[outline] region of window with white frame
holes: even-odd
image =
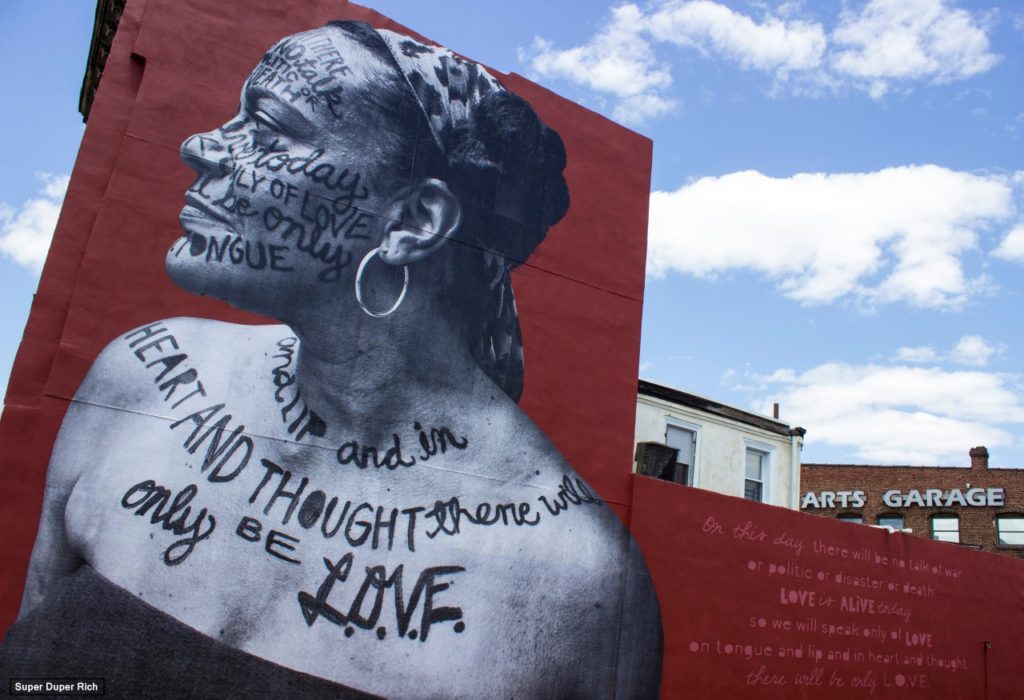
[[[952,515],[935,515],[930,518],[931,530],[931,538],[935,540],[957,543],[960,543],[959,520],[959,516],[950,514]]]
[[[699,432],[699,426],[672,419],[666,426],[666,444],[678,450],[678,455],[673,476],[670,480],[679,483],[693,486],[695,482],[697,445]]]
[[[745,452],[745,466],[744,489],[743,495],[746,499],[765,503],[767,499],[767,484],[770,468],[770,452],[756,447],[747,446]]]
[[[1024,515],[1015,514],[1017,515],[999,515],[996,519],[997,545],[1004,546],[1024,546]]]

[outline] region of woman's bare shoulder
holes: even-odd
[[[564,631],[566,638],[577,637],[578,644],[550,650],[553,655],[567,654],[565,664],[577,663],[572,650],[594,645],[599,632],[584,619],[620,626],[618,639],[606,641],[615,648],[617,696],[625,698],[657,696],[661,669],[662,633],[658,600],[643,555],[629,531],[616,512],[617,504],[607,501],[567,460],[536,424],[523,413],[517,421],[518,430],[508,437],[505,454],[515,454],[529,467],[514,473],[524,480],[541,521],[547,525],[544,536],[531,542],[531,556],[563,571],[560,582],[569,593],[545,613],[552,624]],[[583,665],[579,677],[570,674],[573,683],[601,687],[589,666]]]
[[[276,339],[291,335],[291,331],[285,326],[279,324],[259,325],[240,324],[195,317],[174,317],[148,323],[125,332],[110,342],[101,355],[132,355],[141,362],[151,362],[153,357],[175,352],[185,354],[207,355],[215,351],[221,356],[242,357],[249,353],[261,353]]]
[[[157,394],[162,397],[189,388],[199,390],[201,367],[206,368],[206,374],[222,374],[225,367],[247,367],[254,358],[269,354],[275,340],[291,335],[288,327],[277,325],[245,325],[192,317],[175,317],[151,322],[121,333],[107,344],[94,361],[75,396],[76,401],[114,407],[134,407],[146,404]]]

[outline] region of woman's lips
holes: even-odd
[[[186,204],[179,216],[179,221],[185,233],[185,242],[175,250],[175,256],[179,256],[187,248],[189,254],[195,258],[204,255],[207,251],[210,239],[219,238],[225,234],[235,234],[227,219],[213,207],[205,202],[191,195],[186,195]]]
[[[226,225],[228,220],[223,213],[203,200],[190,194],[186,194],[185,199],[185,206],[182,211],[182,216],[186,216],[193,217],[197,216],[212,219]]]
[[[232,227],[223,217],[216,216],[207,208],[200,209],[188,203],[182,210],[179,216],[179,222],[183,230],[188,233],[195,232],[210,236],[234,231]]]

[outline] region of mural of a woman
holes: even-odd
[[[238,114],[218,129],[186,139],[181,157],[197,174],[180,217],[185,234],[168,251],[167,273],[181,287],[275,319],[283,325],[249,326],[178,317],[146,325],[115,339],[94,363],[68,412],[52,456],[43,513],[22,609],[22,624],[43,613],[57,581],[85,568],[209,639],[288,669],[374,694],[398,697],[653,697],[660,680],[661,634],[657,602],[641,556],[625,529],[518,405],[525,365],[509,271],[526,259],[568,208],[563,144],[522,99],[507,91],[485,70],[440,48],[358,23],[336,23],[284,39],[270,49],[245,83]]]

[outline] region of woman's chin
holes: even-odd
[[[165,259],[165,269],[172,282],[184,291],[201,296],[210,296],[222,299],[236,305],[227,297],[233,282],[231,278],[234,272],[229,265],[219,264],[215,261],[207,261],[205,255],[194,255],[189,252],[189,237],[184,237],[175,242],[169,250]]]
[[[204,261],[189,254],[190,235],[185,235],[175,241],[168,251],[165,260],[165,268],[170,279],[181,288],[194,293],[203,293],[195,288],[195,279],[198,272],[196,268],[204,265]]]
[[[208,262],[205,255],[189,256],[187,239],[179,239],[169,250],[165,260],[165,265],[168,276],[177,287],[191,294],[217,299],[241,310],[273,317],[276,295],[272,293],[273,287],[258,278],[257,273],[241,266],[214,260]],[[185,249],[179,254],[175,254],[183,245]]]
[[[231,275],[231,260],[225,261],[225,254],[210,256],[208,249],[209,236],[193,231],[186,231],[185,235],[176,240],[168,250],[165,260],[165,269],[173,282],[187,291],[203,295],[210,294],[209,288],[216,284],[216,280],[226,275]]]

